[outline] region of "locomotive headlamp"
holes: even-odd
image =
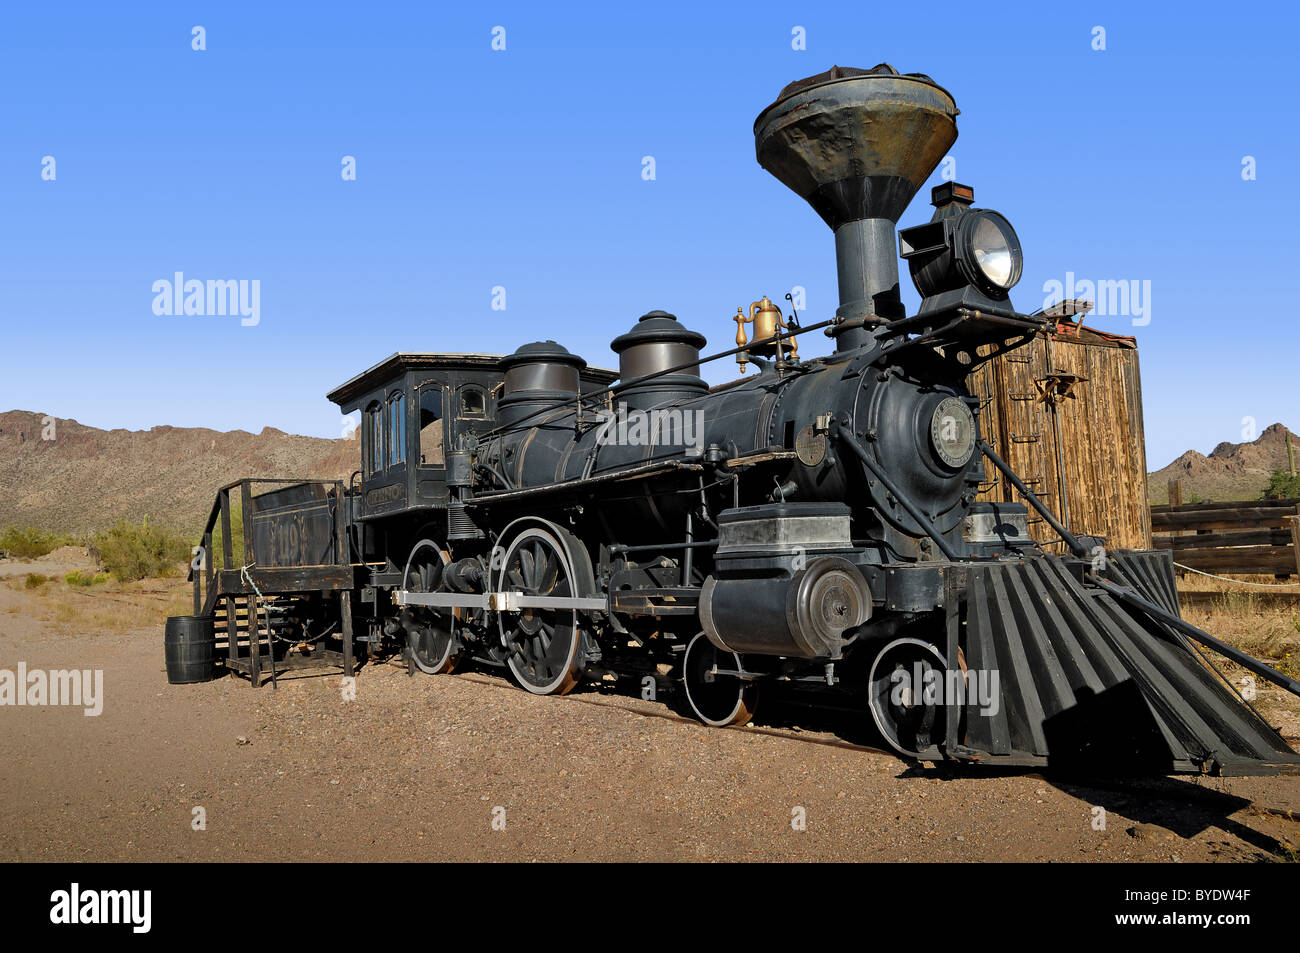
[[[920,314],[962,306],[975,310],[1004,307],[1009,291],[1019,282],[1023,269],[1023,253],[1016,233],[1005,217],[995,211],[972,208],[973,188],[947,183],[933,190],[934,218],[927,224],[899,231],[900,255],[908,261],[914,283],[924,299]]]
[[[1004,293],[1010,290],[1020,279],[1023,263],[1023,256],[1017,236],[1008,221],[997,212],[981,211],[964,216],[959,234],[963,232],[968,253],[967,260],[978,274],[977,282]]]
[[[964,402],[954,397],[946,397],[938,403],[932,415],[930,426],[931,443],[936,454],[943,463],[954,469],[962,469],[970,460],[975,446],[975,428],[973,415]]]

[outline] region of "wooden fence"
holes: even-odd
[[[1204,572],[1242,574],[1272,574],[1279,578],[1300,574],[1300,499],[1220,502],[1152,506],[1150,510],[1154,547],[1172,549],[1175,562]]]

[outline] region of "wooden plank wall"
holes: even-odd
[[[981,428],[985,437],[1059,519],[1062,514],[1056,435],[1049,406],[1040,400],[1035,382],[1051,371],[1071,373],[1088,379],[1074,387],[1075,398],[1063,401],[1057,410],[1069,528],[1076,533],[1105,537],[1106,545],[1116,548],[1151,548],[1151,527],[1148,507],[1138,351],[1135,347],[1085,331],[1062,336],[1039,335],[1034,341],[988,361],[972,374],[967,384],[981,399]],[[979,499],[1006,501],[1018,498],[1013,488],[996,479],[996,473],[986,461],[986,480]],[[1031,511],[1029,528],[1034,538],[1047,542],[1056,539],[1049,526]]]

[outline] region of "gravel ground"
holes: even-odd
[[[201,685],[169,686],[163,668],[161,626],[148,625],[120,634],[66,633],[26,612],[35,595],[0,583],[0,668],[102,668],[106,695],[102,716],[86,718],[78,708],[0,708],[6,730],[0,733],[0,858],[8,860],[517,860],[1247,861],[1269,859],[1286,843],[1300,844],[1300,778],[1171,779],[1086,785],[1031,774],[961,775],[909,764],[884,751],[849,745],[804,712],[798,728],[781,708],[748,729],[709,730],[667,706],[610,690],[582,690],[565,698],[533,697],[490,671],[411,679],[400,664],[376,664],[359,672],[355,701],[344,700],[338,673],[291,676],[255,692],[243,679],[225,678]],[[1094,830],[1094,808],[1105,809],[1105,830]],[[201,808],[206,829],[196,830],[195,808]]]

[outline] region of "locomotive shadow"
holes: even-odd
[[[990,779],[1015,776],[1038,779],[1083,803],[1135,823],[1116,832],[1137,838],[1154,836],[1137,825],[1153,825],[1184,841],[1211,829],[1258,849],[1262,861],[1282,853],[1289,845],[1232,817],[1253,805],[1249,799],[1200,787],[1195,782],[1171,777],[1081,777],[1066,769],[946,763],[919,763],[902,758],[881,738],[866,707],[811,705],[796,692],[778,689],[764,694],[755,717],[747,730],[786,740],[885,754],[898,760],[897,780],[940,779],[953,784],[977,784]],[[658,690],[655,709],[628,707],[624,710],[647,717],[682,719],[706,729],[692,713],[683,690],[667,684]],[[639,678],[626,676],[613,681],[584,682],[569,695],[576,700],[604,698],[644,701]],[[464,672],[492,678],[504,687],[514,684],[499,667],[471,665]],[[371,659],[372,666],[404,666],[400,659]]]
[[[1038,771],[1006,767],[974,769],[970,766],[942,763],[935,765],[911,764],[898,778],[937,777],[954,784],[977,783],[984,779],[1017,775],[1038,779],[1090,807],[1102,807],[1108,817],[1109,833],[1124,833],[1136,839],[1160,835],[1142,829],[1145,824],[1161,828],[1173,835],[1169,845],[1176,848],[1178,840],[1188,840],[1209,830],[1220,831],[1227,838],[1235,838],[1259,850],[1264,860],[1282,853],[1290,845],[1250,826],[1232,816],[1251,807],[1253,802],[1248,799],[1198,786],[1195,782],[1174,777],[1125,778],[1102,780],[1064,777],[1061,772]],[[1116,817],[1129,820],[1132,824],[1116,825]],[[1084,817],[1079,823],[1090,823],[1091,819]]]
[[[1075,757],[1058,757],[1050,768],[914,762],[897,755],[880,734],[865,706],[810,704],[799,692],[768,685],[749,729],[780,738],[886,754],[899,760],[897,779],[940,778],[953,784],[976,783],[999,777],[1033,777],[1088,805],[1133,822],[1119,831],[1134,838],[1154,836],[1140,825],[1162,828],[1179,840],[1187,840],[1212,829],[1260,850],[1263,859],[1282,852],[1285,843],[1233,817],[1253,804],[1248,799],[1198,786],[1195,782],[1157,774],[1169,760],[1166,749],[1161,760],[1145,762],[1145,774],[1130,771],[1143,758],[1162,753],[1161,744],[1149,733],[1155,728],[1136,719],[1133,699],[1120,692],[1052,725],[1050,733],[1062,750],[1072,750],[1068,742],[1077,737],[1085,722],[1104,717],[1110,725],[1136,745],[1137,756],[1130,761],[1105,763],[1089,755],[1086,746],[1074,750]],[[641,699],[639,680],[633,678],[620,678],[614,682],[588,683],[574,694]],[[660,691],[657,699],[675,715],[698,724],[680,688]]]
[[[1193,782],[1176,778],[1134,779],[1112,782],[1077,782],[1060,779],[1048,781],[1060,790],[1084,802],[1131,819],[1141,824],[1150,824],[1167,829],[1179,838],[1188,839],[1212,829],[1240,840],[1270,855],[1280,853],[1284,846],[1282,842],[1237,820],[1232,816],[1253,805],[1249,799],[1200,787]],[[1130,829],[1131,836],[1138,836],[1140,832]]]

